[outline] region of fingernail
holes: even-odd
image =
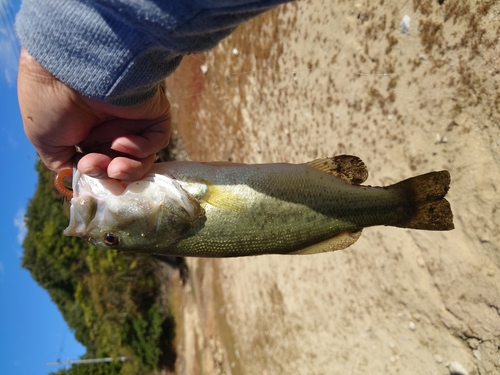
[[[119,172],[113,174],[108,177],[119,180],[130,180],[130,176],[131,177],[129,173],[123,171],[119,171]]]
[[[105,171],[101,168],[97,166],[94,166],[89,169],[82,171],[82,173],[94,178],[99,178],[106,177],[106,175]]]
[[[120,145],[119,143],[115,141],[116,142],[112,142],[109,147],[112,150],[116,150],[117,146],[118,146],[119,149]]]
[[[118,140],[111,143],[110,148],[111,150],[123,153],[126,153],[128,150],[127,146],[123,144]]]

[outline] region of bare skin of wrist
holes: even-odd
[[[22,48],[20,57],[18,81],[18,97],[25,133],[49,169],[57,172],[63,169],[72,167],[72,159],[76,152],[75,146],[79,147],[85,155],[79,161],[78,168],[81,172],[99,178],[111,178],[127,180],[137,180],[149,170],[155,159],[155,154],[168,144],[171,128],[170,104],[160,89],[152,99],[145,103],[131,107],[118,107],[83,96],[53,76]]]

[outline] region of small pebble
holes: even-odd
[[[442,136],[438,133],[436,133],[436,142],[434,143],[439,144],[443,144],[448,142],[448,140],[446,136],[447,135],[442,135]]]
[[[232,54],[236,56],[240,55],[239,54],[239,50],[237,48],[233,48],[232,50]]]
[[[434,356],[434,360],[438,363],[442,363],[443,362],[443,358],[438,354],[435,354]]]
[[[459,363],[457,362],[450,362],[448,365],[448,369],[451,375],[469,375],[468,371]]]
[[[414,331],[416,328],[415,323],[411,321],[410,321],[408,326],[410,330]]]
[[[411,18],[407,15],[405,15],[402,19],[399,26],[400,30],[401,33],[406,34],[409,32],[410,28],[410,24]]]
[[[206,74],[208,70],[208,66],[205,64],[204,64],[200,66],[200,68],[203,74]]]

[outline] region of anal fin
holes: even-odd
[[[354,244],[358,240],[361,235],[362,229],[352,232],[343,232],[334,237],[327,240],[311,246],[290,254],[294,255],[304,255],[321,253],[344,249]]]

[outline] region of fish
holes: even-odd
[[[315,254],[344,249],[354,244],[360,236],[364,228],[380,225],[422,230],[445,231],[454,229],[452,209],[445,198],[450,186],[450,173],[446,170],[430,172],[384,187],[374,187],[362,184],[368,177],[367,167],[357,156],[340,155],[298,164],[281,163],[265,164],[249,164],[222,162],[195,162],[181,161],[158,163],[140,180],[129,182],[110,179],[98,179],[82,174],[75,168],[72,172],[72,192],[69,226],[64,230],[65,235],[81,237],[98,248],[166,255],[205,257],[232,257],[271,254]],[[65,172],[56,178],[60,185],[61,179],[69,173]]]

